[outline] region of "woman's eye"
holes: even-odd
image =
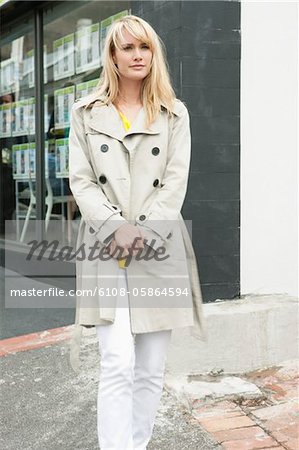
[[[127,51],[132,49],[132,46],[127,46],[123,47],[123,50]],[[149,46],[146,44],[142,44],[141,47],[143,49],[149,49]]]

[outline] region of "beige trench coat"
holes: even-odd
[[[176,98],[173,118],[169,118],[164,107],[157,118],[149,127],[145,128],[145,112],[142,107],[130,129],[126,132],[117,110],[113,104],[105,105],[99,99],[94,101],[91,108],[83,108],[91,98],[86,97],[75,102],[72,109],[69,142],[69,171],[70,187],[82,215],[77,238],[76,284],[77,294],[75,329],[71,343],[70,360],[73,370],[78,371],[80,343],[82,327],[100,324],[108,325],[114,322],[117,294],[120,299],[117,285],[119,270],[117,259],[105,256],[103,251],[116,229],[125,222],[138,224],[148,242],[139,258],[132,258],[126,269],[127,274],[131,329],[134,334],[188,326],[192,335],[205,341],[206,333],[202,308],[202,297],[196,259],[190,237],[180,212],[186,193],[189,170],[191,145],[189,115],[186,106]],[[89,250],[97,248],[92,255]]]

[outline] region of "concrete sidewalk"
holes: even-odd
[[[69,365],[69,341],[73,325],[60,328],[8,339],[0,341],[1,359],[1,421],[3,426],[0,441],[0,447],[4,450],[75,450],[97,450],[96,407],[99,359],[98,345],[93,328],[85,331],[82,341],[81,360],[84,368],[79,375],[75,374]],[[221,448],[199,424],[195,418],[172,396],[164,389],[161,403],[156,420],[154,431],[148,450],[189,450],[196,449],[209,450]]]
[[[178,378],[167,377],[166,386],[186,407],[204,429],[226,450],[252,450],[256,449],[299,450],[299,360],[289,360],[280,365],[245,373],[241,375],[233,375],[215,373]]]
[[[298,432],[299,428],[298,387],[299,368],[298,361],[290,360],[280,365],[239,375],[215,373],[174,377],[166,370],[164,391],[155,426],[153,437],[147,450],[195,450],[225,449],[229,450],[280,449],[299,450]],[[0,446],[6,450],[61,450],[98,450],[96,430],[96,403],[99,360],[98,345],[94,329],[85,329],[82,340],[81,361],[84,368],[78,376],[72,370],[69,364],[69,340],[74,326],[68,326],[0,341],[1,371],[1,401],[4,429]]]

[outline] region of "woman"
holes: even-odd
[[[173,327],[190,327],[193,334],[204,339],[201,293],[196,262],[190,239],[180,213],[186,192],[190,158],[190,132],[188,111],[182,102],[176,99],[170,82],[160,40],[150,25],[139,17],[129,15],[114,23],[110,29],[105,42],[103,71],[97,90],[94,94],[75,103],[72,110],[70,136],[70,186],[82,215],[77,242],[77,294],[76,329],[71,351],[71,364],[77,369],[80,332],[83,326],[95,326],[99,342],[101,357],[100,379],[98,395],[98,436],[101,449],[132,449],[145,450],[151,436],[162,391],[166,355]],[[83,289],[89,289],[93,296],[84,295]]]

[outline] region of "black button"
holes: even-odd
[[[139,220],[144,221],[146,218],[146,216],[144,215],[140,215],[139,218]]]
[[[91,227],[89,227],[89,232],[93,234],[94,232],[95,234],[95,230]]]
[[[109,148],[107,144],[102,144],[101,147],[101,151],[103,152],[107,152]]]
[[[156,178],[153,183],[154,188],[155,187],[158,186],[159,182],[158,178],[157,180]]]
[[[154,147],[152,150],[152,154],[156,156],[159,154],[160,150],[158,147]]]
[[[167,239],[170,239],[172,236],[172,232],[171,232],[167,235]]]
[[[99,177],[99,181],[103,184],[105,184],[107,180],[105,176],[103,175],[102,175]]]

